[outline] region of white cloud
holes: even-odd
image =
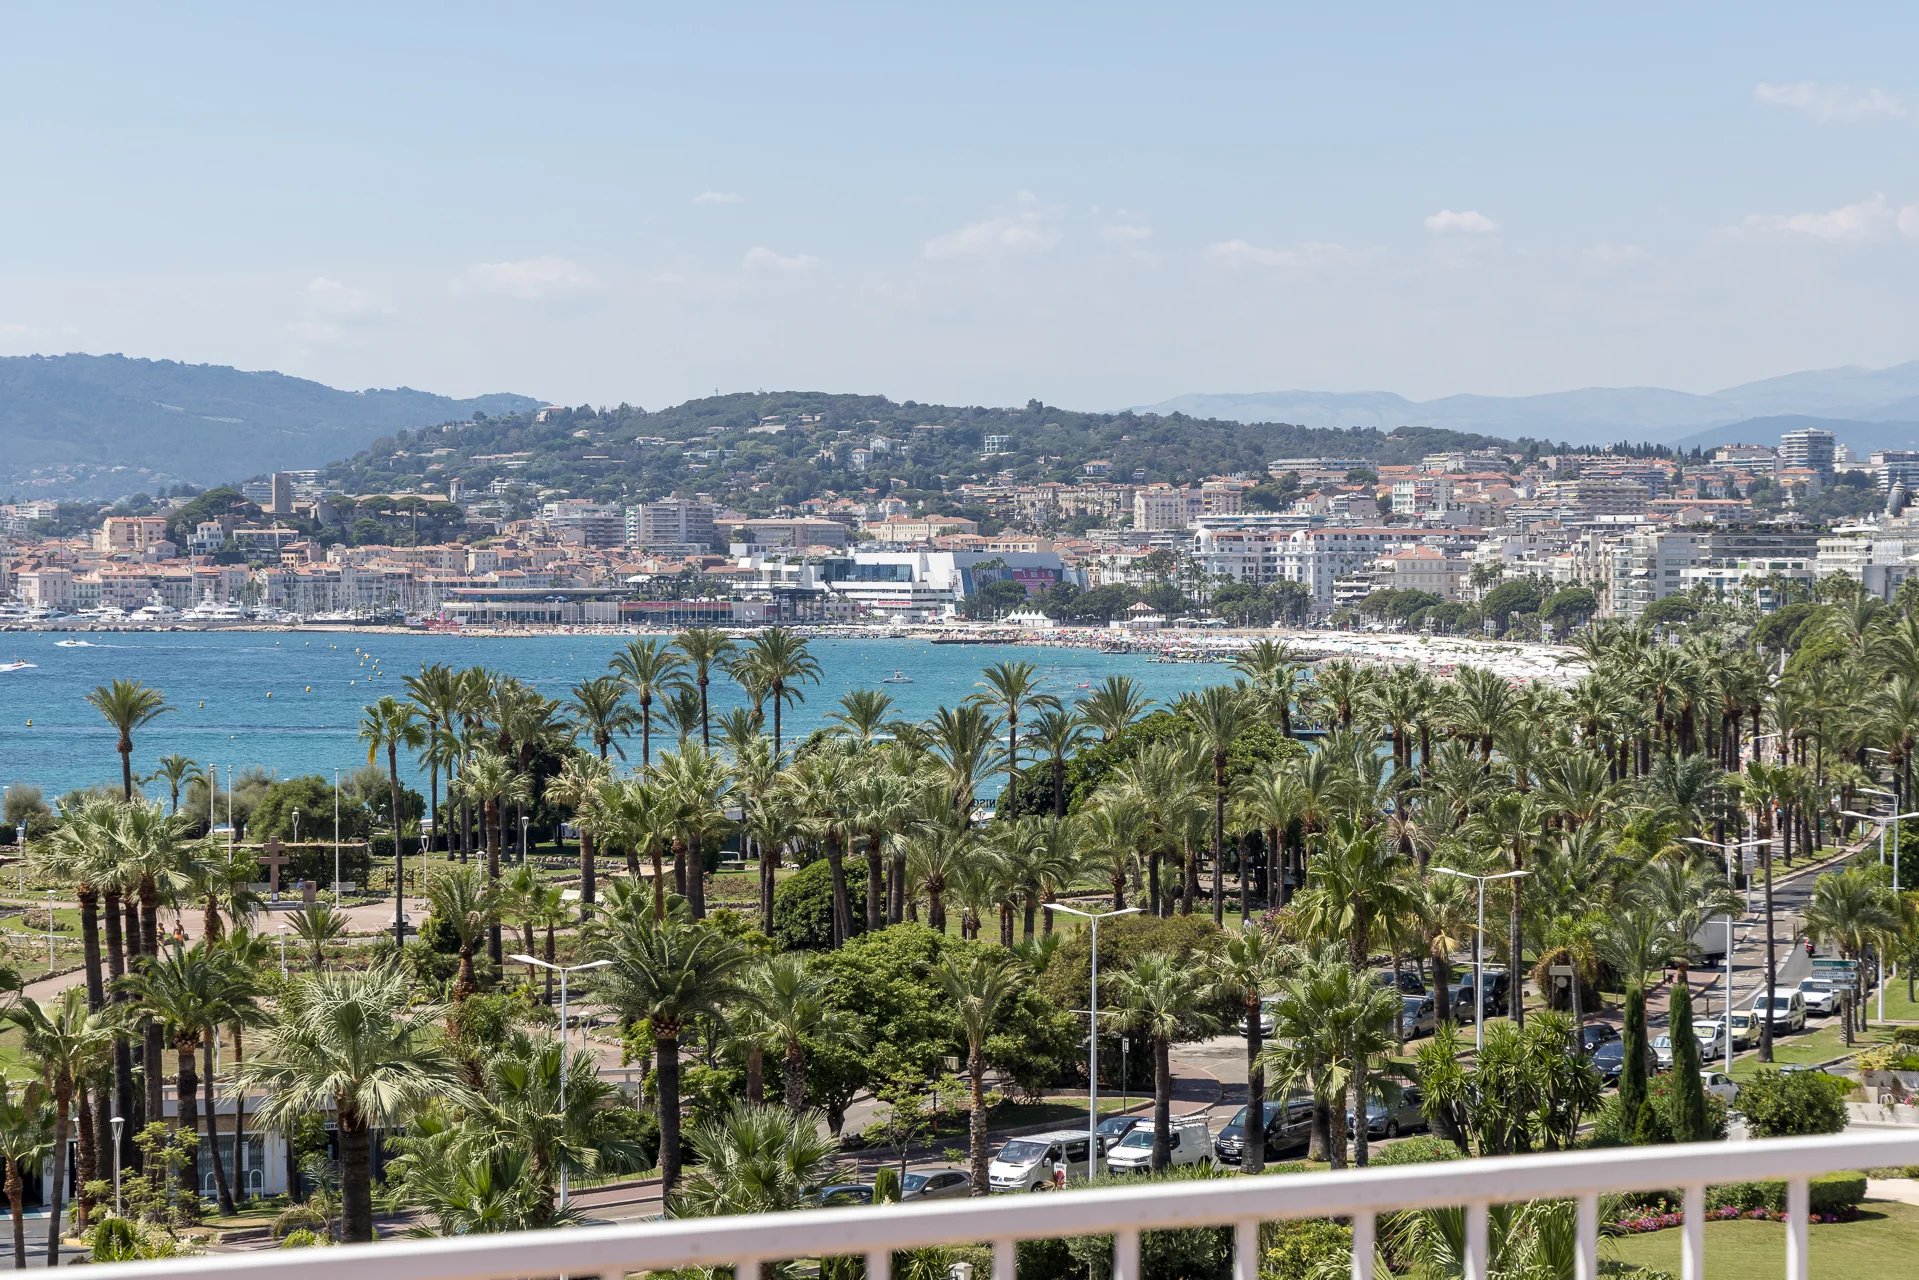
[[[1363,255],[1336,243],[1311,241],[1284,248],[1271,248],[1254,245],[1242,239],[1210,244],[1203,252],[1204,259],[1211,264],[1232,269],[1257,268],[1301,269],[1355,261]]]
[[[1856,244],[1883,238],[1898,233],[1919,238],[1919,204],[1895,208],[1882,193],[1868,199],[1826,211],[1791,214],[1755,214],[1724,230],[1724,234],[1740,239],[1753,240],[1811,239],[1836,244]]]
[[[1855,89],[1845,85],[1824,85],[1810,80],[1784,84],[1760,83],[1753,90],[1754,102],[1800,111],[1820,123],[1856,123],[1878,119],[1904,118],[1907,114],[1907,104],[1901,96],[1878,88]]]
[[[1456,211],[1443,209],[1423,219],[1423,224],[1427,230],[1442,234],[1490,234],[1500,231],[1500,225],[1489,217],[1475,210]]]
[[[581,265],[568,259],[548,255],[525,260],[474,264],[467,268],[455,285],[479,291],[528,301],[580,296],[605,290],[605,282]]]
[[[782,255],[764,246],[755,246],[745,254],[741,267],[748,272],[771,272],[794,273],[808,271],[818,266],[821,260],[810,254]]]
[[[1032,192],[1021,191],[1015,195],[1019,208],[1014,212],[969,223],[953,231],[928,240],[923,247],[924,256],[930,259],[985,258],[1047,252],[1062,240],[1058,209],[1040,206]]]
[[[743,203],[744,197],[738,193],[709,190],[700,193],[693,198],[693,204],[736,204]]]

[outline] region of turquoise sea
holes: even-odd
[[[363,706],[383,695],[404,696],[403,678],[428,663],[483,665],[523,679],[549,697],[563,700],[574,683],[599,674],[626,639],[610,636],[472,637],[418,634],[212,632],[192,633],[34,633],[0,635],[0,666],[18,659],[35,665],[0,673],[0,783],[31,782],[51,797],[74,787],[119,779],[113,734],[83,699],[88,691],[115,678],[137,679],[161,689],[174,709],[135,738],[135,770],[151,772],[158,757],[173,752],[225,766],[262,766],[283,776],[351,769],[366,761],[355,731]],[[1134,676],[1159,701],[1231,678],[1221,666],[1163,663],[1138,655],[1110,655],[1087,649],[932,644],[922,639],[815,639],[810,646],[823,671],[820,683],[805,687],[805,702],[785,713],[784,732],[790,742],[814,729],[846,690],[877,686],[894,697],[899,715],[918,720],[974,691],[982,667],[1009,659],[1035,662],[1049,692],[1067,701],[1079,695],[1081,685],[1114,673]],[[737,686],[717,675],[710,691],[715,714],[743,701]],[[881,684],[898,669],[913,683]],[[60,647],[59,640],[85,639],[86,647]]]

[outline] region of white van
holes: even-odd
[[[1173,1118],[1169,1131],[1169,1167],[1212,1162],[1211,1136],[1203,1116]],[[1153,1145],[1153,1126],[1148,1123],[1135,1127],[1108,1152],[1106,1162],[1108,1170],[1115,1174],[1148,1172],[1151,1168]]]
[[[1084,1129],[1058,1131],[1009,1139],[991,1161],[988,1172],[989,1185],[993,1192],[1036,1191],[1052,1185],[1054,1164],[1063,1164],[1068,1182],[1086,1180],[1093,1170],[1089,1157],[1089,1135]]]
[[[1755,997],[1751,1007],[1752,1013],[1758,1017],[1769,1018],[1774,1034],[1798,1032],[1806,1029],[1807,1011],[1803,994],[1797,988],[1773,988],[1769,1007],[1768,997],[1763,993]]]

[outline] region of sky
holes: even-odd
[[[1794,370],[1919,358],[1919,6],[1813,5],[736,4],[90,4],[9,6],[0,43],[0,355],[84,350],[276,369],[346,387],[407,385],[456,395],[510,390],[561,402],[663,405],[719,390],[820,389],[935,402],[1114,408],[1186,393],[1305,389],[1521,394],[1588,385],[1659,385],[1697,392]]]

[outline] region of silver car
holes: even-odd
[[[935,1170],[908,1172],[901,1180],[900,1201],[922,1200],[969,1197],[971,1192],[970,1176],[963,1170],[939,1169]]]
[[[1367,1130],[1369,1136],[1391,1138],[1423,1128],[1426,1122],[1422,1106],[1422,1096],[1417,1086],[1407,1085],[1398,1090],[1398,1097],[1390,1107],[1378,1092],[1370,1092],[1368,1101]],[[1349,1110],[1347,1117],[1349,1133],[1355,1128],[1353,1116]]]

